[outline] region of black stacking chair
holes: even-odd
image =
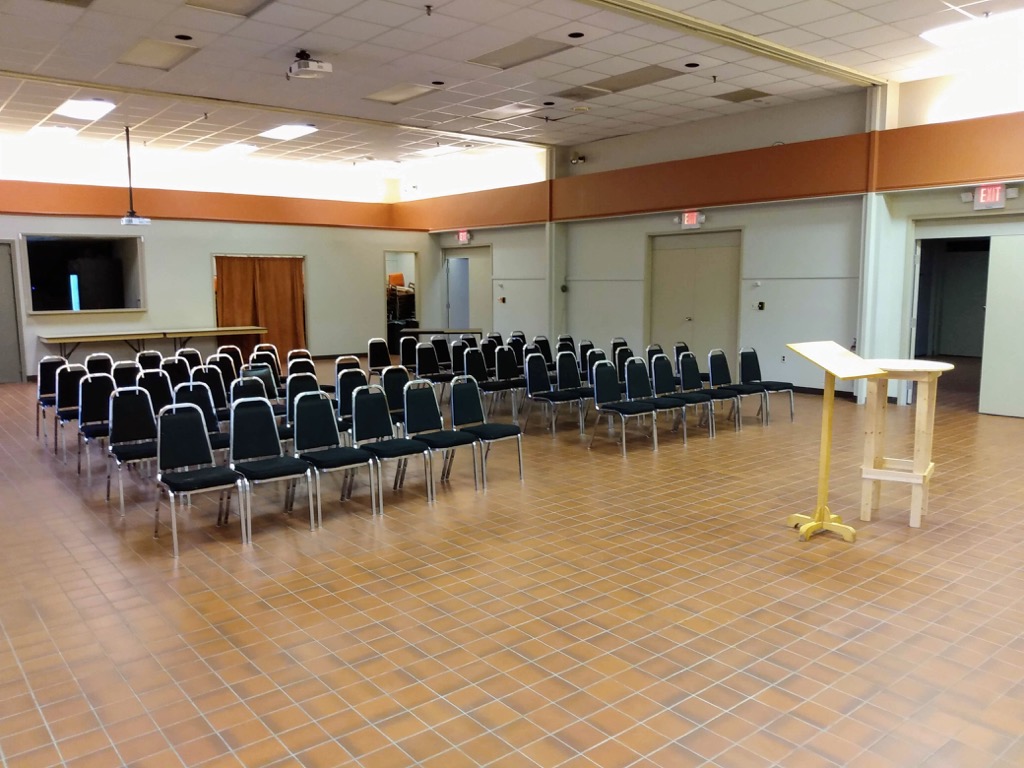
[[[653,369],[653,365],[652,365],[654,357],[658,355],[664,355],[664,351],[661,345],[657,343],[652,343],[647,346],[646,351],[646,359],[648,368]]]
[[[617,359],[617,350],[621,347],[625,347],[629,345],[624,337],[614,337],[610,342],[609,353],[610,357],[609,359],[614,363]]]
[[[345,472],[341,483],[340,502],[351,498],[355,479],[355,470],[362,466],[367,466],[370,483],[371,513],[376,513],[375,458],[367,451],[342,445],[333,403],[324,393],[311,391],[299,394],[295,401],[295,424],[294,455],[314,467],[317,525],[322,527],[322,496],[321,475],[338,471]]]
[[[652,365],[652,385],[655,396],[661,398],[670,398],[679,402],[682,408],[680,421],[682,425],[683,441],[687,441],[687,418],[686,408],[691,405],[704,407],[708,427],[709,437],[714,437],[714,400],[710,395],[700,391],[686,392],[679,392],[672,364],[666,355],[661,354],[653,356]]]
[[[112,370],[112,374],[117,388],[131,387],[136,385],[138,375],[142,370],[138,363],[133,360],[128,361],[119,361],[115,362]]]
[[[484,338],[493,340],[496,346],[501,346],[505,343],[503,337],[498,331],[492,331],[488,333]]]
[[[265,398],[242,398],[232,402],[229,457],[230,467],[245,478],[245,520],[247,540],[251,541],[252,534],[253,488],[262,484],[283,481],[287,483],[285,494],[284,510],[291,513],[294,503],[294,485],[301,479],[306,480],[310,530],[314,530],[312,465],[293,456],[284,455],[278,434],[277,421],[270,401]]]
[[[336,358],[334,364],[334,382],[336,387],[337,380],[342,371],[355,369],[362,370],[362,366],[358,357],[354,355],[343,355]],[[372,373],[367,373],[366,377],[368,380]]]
[[[158,413],[162,408],[173,403],[173,386],[167,372],[160,369],[143,369],[137,377],[136,385],[145,389],[149,394],[154,413]]]
[[[594,391],[592,387],[583,383],[580,376],[578,363],[573,350],[567,349],[559,353],[556,359],[556,389],[560,392],[571,392],[577,396],[577,406],[579,411],[580,435],[585,434],[585,421],[590,402],[593,400]]]
[[[454,377],[451,372],[442,370],[437,359],[435,347],[429,343],[421,343],[416,345],[416,366],[415,373],[417,378],[425,379],[434,384],[440,384],[441,398],[442,400],[445,389]]]
[[[189,347],[182,347],[177,351],[176,356],[185,360],[190,371],[196,367],[204,364],[201,353],[197,349]]]
[[[320,387],[315,375],[310,373],[295,373],[290,375],[286,381],[286,391],[285,402],[286,408],[284,425],[279,427],[279,435],[285,440],[292,440],[294,436],[295,409],[294,411],[296,398],[304,393],[321,391]]]
[[[539,352],[544,358],[550,372],[554,372],[556,367],[552,348],[549,339],[543,335],[535,335],[532,342],[536,347]]]
[[[740,402],[747,397],[757,397],[759,401],[759,415],[763,425],[767,419],[767,389],[759,383],[744,384],[732,381],[727,357],[725,351],[716,348],[709,351],[708,360],[709,384],[712,389],[721,389],[735,392]],[[737,418],[742,421],[742,413]]]
[[[514,335],[510,336],[505,346],[509,347],[513,352],[519,371],[520,376],[525,375],[525,353],[526,341],[524,337]]]
[[[313,360],[312,354],[308,349],[302,348],[294,348],[296,349],[289,350],[286,355],[285,368],[294,360],[301,359]]]
[[[453,428],[472,434],[481,442],[481,470],[483,489],[487,489],[487,458],[492,444],[503,440],[516,439],[518,451],[520,481],[523,480],[522,445],[522,431],[516,424],[492,423],[487,422],[482,405],[480,391],[474,378],[468,375],[456,377],[453,381],[450,399],[451,416]]]
[[[77,473],[81,474],[83,444],[86,453],[87,467],[87,476],[91,481],[91,456],[89,445],[94,442],[102,446],[109,435],[109,398],[116,387],[113,377],[108,373],[96,373],[83,376],[79,381],[77,449]]]
[[[191,374],[191,382],[202,383],[209,389],[218,421],[227,422],[230,418],[230,409],[226,387],[221,371],[218,367],[211,365],[193,367]]]
[[[675,413],[680,421],[684,415],[684,404],[676,399],[655,395],[652,385],[648,368],[643,358],[634,356],[626,361],[625,368],[626,400],[633,402],[640,402],[653,405],[659,413]],[[677,422],[674,416],[673,423],[674,430]]]
[[[243,510],[244,486],[245,480],[240,474],[227,467],[215,463],[208,433],[208,425],[201,408],[191,403],[182,402],[162,408],[157,419],[157,485],[167,491],[170,509],[173,557],[179,556],[176,501],[180,499],[187,506],[193,494],[220,491],[217,525],[226,523],[229,515],[231,490],[238,489],[242,543],[247,542],[247,526]],[[154,537],[159,531],[159,494],[156,506]],[[186,383],[183,387],[194,386]]]
[[[452,362],[451,369],[454,375],[465,375],[465,368],[464,359],[466,350],[469,348],[465,341],[460,338],[451,342],[451,358]]]
[[[268,353],[272,355],[274,359],[274,369],[279,375],[282,368],[280,355],[275,344],[264,342],[255,344],[253,348],[253,353]]]
[[[593,387],[593,366],[599,361],[608,359],[605,353],[601,348],[592,347],[587,352],[585,370],[586,375],[584,380]],[[624,393],[624,386],[621,391]]]
[[[620,345],[615,350],[612,357],[620,383],[625,384],[625,362],[634,356],[632,349],[626,345]]]
[[[400,364],[410,371],[415,371],[417,354],[416,352],[418,344],[416,337],[409,335],[400,337],[399,344],[399,350]]]
[[[460,336],[460,340],[464,342],[468,348],[478,348],[479,343],[475,334],[471,333],[465,333]]]
[[[698,393],[708,396],[714,401],[730,401],[735,429],[741,429],[739,406],[739,396],[730,389],[711,389],[704,387],[700,371],[697,364],[696,357],[690,352],[684,352],[680,354],[678,363],[682,393]],[[712,430],[716,431],[717,427]]]
[[[442,372],[448,373],[452,372],[452,359],[450,347],[447,337],[443,335],[436,335],[431,338],[430,343],[433,347],[439,368]]]
[[[340,371],[337,378],[336,397],[337,421],[339,432],[351,437],[352,423],[352,396],[355,389],[368,385],[368,378],[365,372],[360,368],[347,368]]]
[[[245,376],[237,379],[231,382],[229,393],[229,407],[238,400],[245,398],[267,398],[267,392],[263,381],[258,378],[249,376]]]
[[[587,365],[589,351],[595,348],[593,342],[587,339],[581,339],[578,350],[578,361],[579,361],[581,377],[584,382],[590,384],[590,374]]]
[[[650,414],[652,421],[651,433],[653,444],[653,450],[658,451],[657,426],[657,409],[654,404],[641,401],[622,400],[618,379],[614,366],[609,360],[600,360],[595,363],[592,373],[595,395],[596,416],[594,429],[589,446],[591,449],[602,415],[617,416],[620,422],[622,456],[626,456],[626,423],[628,419],[642,419]]]
[[[480,351],[483,357],[487,373],[489,379],[495,375],[497,349],[504,345],[499,341],[495,341],[492,337],[487,337],[480,342]]]
[[[404,389],[405,435],[426,444],[429,450],[428,471],[432,497],[436,499],[436,489],[433,472],[433,453],[442,454],[442,465],[440,473],[440,482],[448,482],[457,448],[470,445],[472,452],[474,487],[478,489],[477,462],[477,451],[479,444],[477,437],[470,433],[452,429],[445,429],[433,386],[429,381],[418,379],[407,383]]]
[[[572,352],[575,359],[576,356],[576,348],[572,341],[566,340],[560,340],[556,342],[555,355],[557,364],[557,355],[564,351]]]
[[[141,350],[136,355],[136,361],[142,370],[148,370],[159,369],[163,356],[158,350]]]
[[[378,508],[383,512],[383,462],[389,460],[398,461],[393,488],[396,491],[403,486],[409,458],[418,454],[422,456],[428,503],[432,500],[431,487],[429,446],[424,442],[409,438],[396,438],[386,395],[380,385],[368,385],[356,389],[352,395],[353,440],[355,447],[363,448],[373,454],[378,463]]]
[[[110,354],[100,352],[96,352],[85,356],[84,364],[89,374],[101,373],[106,374],[112,374],[114,361]]]
[[[314,362],[311,358],[297,357],[288,361],[287,366],[287,377],[297,373],[308,374],[316,376],[316,367]]]
[[[279,380],[268,363],[250,363],[242,366],[239,372],[239,378],[258,378],[263,384],[266,398],[271,401],[275,416],[285,416],[286,406],[280,400],[283,390],[279,388]],[[263,353],[266,357],[269,353]]]
[[[42,424],[43,443],[47,442],[46,430],[47,410],[54,407],[56,395],[56,374],[58,369],[67,364],[67,360],[63,356],[47,355],[40,359],[37,366],[36,427],[36,437],[40,437],[40,424]]]
[[[78,364],[65,364],[57,369],[55,377],[54,420],[54,456],[58,452],[58,436],[62,447],[63,463],[67,464],[67,455],[66,436],[64,432],[65,425],[78,419],[79,411],[80,382],[88,374],[84,365]]]
[[[375,375],[379,377],[383,370],[392,365],[391,353],[386,340],[382,338],[373,338],[368,341],[367,354],[367,366],[370,377]]]
[[[404,393],[406,384],[412,379],[408,370],[402,366],[389,366],[381,373],[380,383],[385,392],[393,422],[399,428],[404,429],[405,414],[404,405]],[[363,382],[364,385],[369,382]]]
[[[186,358],[174,357],[165,357],[161,362],[160,369],[168,374],[172,388],[177,386],[190,380],[191,369]]]
[[[545,409],[550,430],[554,435],[556,428],[557,409],[559,405],[566,403],[576,403],[579,407],[578,420],[581,433],[583,433],[581,396],[579,392],[570,390],[561,391],[553,388],[548,372],[547,365],[542,355],[538,354],[531,354],[526,359],[526,399],[530,403],[523,426],[524,430],[528,424],[534,402],[541,402]]]
[[[123,479],[123,468],[154,460],[157,455],[157,427],[149,393],[142,387],[116,388],[109,400],[109,430],[107,458],[106,500],[109,505],[112,468],[117,468],[120,513],[122,517],[125,513]]]
[[[268,381],[268,391],[272,394],[279,393],[283,387],[283,377],[276,353],[268,349],[257,349],[250,354],[249,361],[249,367],[257,367],[261,366],[266,367],[271,371],[274,385],[274,389],[270,389]],[[240,376],[245,369],[246,366],[242,366],[240,370]],[[276,394],[275,397],[280,397],[280,394]]]
[[[227,376],[227,372],[222,369],[222,371],[225,375],[225,382],[229,382],[238,376],[238,373],[245,361],[240,348],[234,345],[223,345],[218,347],[217,354],[226,356],[232,362],[233,368],[232,374],[230,378]]]
[[[222,383],[225,388],[238,376],[238,368],[231,356],[223,353],[217,353],[207,358],[206,365],[215,367],[220,371]]]
[[[558,334],[556,338],[556,343],[566,342],[573,346],[573,350],[575,351],[575,342],[573,336],[570,334]]]
[[[513,330],[509,335],[509,339],[517,338],[522,339],[525,345],[526,339],[526,335],[523,331],[519,330]]]
[[[740,381],[744,384],[756,384],[765,388],[766,421],[770,421],[770,393],[788,393],[789,398],[791,421],[794,421],[794,386],[792,382],[766,380],[762,380],[757,351],[753,348],[742,348],[739,353]]]
[[[210,387],[204,382],[194,380],[174,387],[174,405],[192,405],[199,409],[203,417],[211,451],[227,451],[230,446],[230,434],[220,430],[220,420],[217,413],[213,396]]]

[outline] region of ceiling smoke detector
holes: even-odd
[[[305,50],[299,50],[293,63],[289,65],[286,75],[286,79],[313,79],[322,78],[331,73],[333,69],[331,64],[312,58],[311,54]]]

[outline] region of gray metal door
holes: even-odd
[[[19,341],[20,335],[14,276],[13,254],[10,243],[0,243],[0,383],[19,382],[23,380],[23,369]]]

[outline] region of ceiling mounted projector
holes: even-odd
[[[296,53],[296,58],[293,63],[289,65],[286,75],[287,79],[297,78],[300,79],[312,79],[321,78],[333,72],[332,64],[311,58],[311,56],[306,50],[301,50]]]

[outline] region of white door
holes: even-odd
[[[0,383],[19,382],[23,380],[19,339],[20,335],[18,321],[14,276],[14,268],[12,250],[9,243],[0,243]]]
[[[980,394],[979,411],[986,414],[1024,417],[1024,398],[1020,398],[1020,383],[1024,374],[1024,357],[1021,353],[1020,340],[1020,328],[1024,327],[1024,303],[1020,299],[1020,285],[1024,283],[1024,235],[993,236],[990,242]]]
[[[490,246],[447,249],[443,252],[448,275],[447,315],[449,328],[479,328],[485,331],[493,327],[492,306],[492,255]]]
[[[722,348],[733,358],[738,344],[738,310],[740,274],[740,232],[734,231],[660,236],[653,238],[649,312],[650,342],[660,344],[668,351],[676,341],[685,341],[700,361],[704,359],[711,348]]]

